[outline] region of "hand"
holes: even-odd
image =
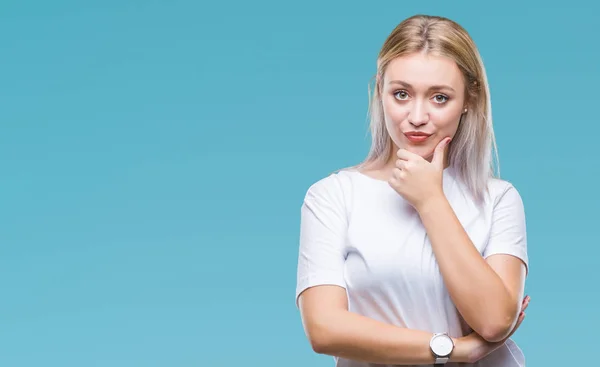
[[[457,347],[462,349],[461,354],[467,356],[467,363],[475,363],[487,356],[506,342],[516,331],[524,320],[525,314],[525,310],[528,306],[530,298],[528,295],[523,301],[520,315],[515,326],[509,335],[501,341],[497,342],[489,342],[474,332],[464,337],[458,339],[457,343]]]
[[[422,157],[407,150],[403,149],[398,150],[396,165],[391,176],[393,177],[388,180],[388,184],[414,207],[418,209],[426,200],[439,197],[444,195],[442,182],[445,158],[447,147],[451,139],[446,137],[436,146],[431,163]]]

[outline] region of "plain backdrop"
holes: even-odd
[[[367,86],[375,72],[375,59],[384,39],[403,18],[420,13],[448,16],[465,26],[481,49],[490,82],[502,177],[517,186],[526,206],[531,267],[526,290],[532,298],[525,322],[514,337],[526,355],[529,366],[579,366],[595,360],[598,314],[599,142],[598,93],[600,57],[597,38],[598,8],[579,1],[557,3],[539,2],[261,1],[202,2],[178,0],[28,1],[3,0],[0,13],[0,367],[44,366],[48,367],[333,366],[333,358],[314,354],[305,337],[294,301],[300,206],[308,186],[336,169],[360,162],[368,150],[367,119]]]

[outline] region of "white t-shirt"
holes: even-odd
[[[307,191],[301,210],[300,244],[297,274],[296,303],[300,293],[308,287],[327,284],[340,286],[346,289],[350,311],[393,325],[432,332],[447,332],[454,337],[464,336],[471,332],[452,302],[446,289],[427,235],[417,211],[385,181],[372,178],[355,170],[343,170],[316,181]],[[489,193],[483,206],[477,207],[455,176],[454,168],[446,168],[443,174],[443,186],[446,197],[472,241],[484,258],[494,254],[510,254],[522,259],[528,267],[526,230],[523,204],[519,193],[509,182],[495,178],[489,180]],[[504,345],[474,366],[505,367],[525,366],[524,356],[513,340],[508,340]],[[365,367],[374,365],[335,357],[336,367]],[[447,363],[449,367],[458,364]]]

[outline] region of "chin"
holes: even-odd
[[[425,159],[429,157],[429,156],[432,152],[434,148],[430,146],[430,144],[417,145],[408,143],[410,144],[404,144],[400,147],[410,152],[418,155]]]

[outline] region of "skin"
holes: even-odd
[[[405,149],[430,161],[434,152],[435,146],[445,138],[454,136],[458,128],[459,119],[466,107],[463,77],[453,60],[420,53],[396,59],[389,64],[382,85],[382,101],[386,126],[394,145],[394,153],[401,148]],[[412,131],[434,134],[424,142],[412,142],[403,134]],[[396,160],[393,155],[383,173],[389,172]]]
[[[471,242],[444,195],[442,183],[443,171],[447,164],[447,147],[457,130],[461,115],[467,107],[463,76],[452,59],[419,53],[399,58],[390,63],[380,83],[386,126],[394,145],[392,155],[384,166],[363,170],[364,174],[385,181],[417,210],[427,231],[448,291],[458,310],[474,332],[464,337],[454,339],[455,347],[450,361],[472,363],[483,358],[500,346],[517,330],[524,318],[529,299],[523,296],[526,267],[520,259],[507,255],[493,255],[484,260]],[[433,359],[429,348],[430,332],[396,327],[349,312],[345,290],[335,286],[318,286],[307,289],[300,295],[299,304],[306,332],[315,352],[368,362],[387,364],[433,364]],[[404,134],[410,131],[419,131],[432,135],[424,142],[412,142]]]
[[[387,175],[390,186],[416,208],[430,238],[443,277],[451,297],[466,322],[486,340],[494,342],[504,339],[516,325],[523,297],[526,269],[524,263],[518,258],[508,255],[495,255],[484,260],[474,246],[455,215],[443,192],[442,185],[443,170],[447,165],[447,147],[458,128],[460,117],[466,107],[464,78],[452,59],[420,53],[394,60],[390,65],[383,80],[382,97],[387,128],[396,148],[396,157],[391,156],[388,165],[380,174]],[[424,142],[412,142],[404,135],[411,130],[433,134]]]

